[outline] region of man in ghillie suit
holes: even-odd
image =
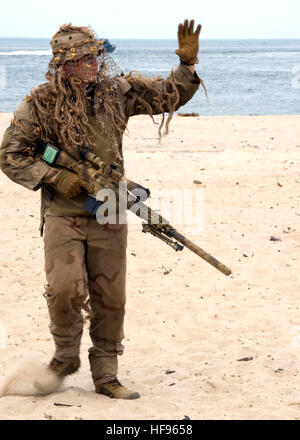
[[[81,149],[88,148],[108,163],[117,162],[123,171],[122,138],[129,117],[143,114],[152,115],[168,113],[168,118],[165,122],[163,116],[159,129],[159,138],[164,124],[167,132],[172,113],[192,98],[202,81],[195,72],[194,65],[197,61],[198,43],[201,25],[194,32],[194,21],[186,21],[178,27],[179,48],[175,51],[180,58],[180,65],[166,78],[146,78],[132,72],[125,76],[105,50],[102,41],[97,40],[89,27],[79,27],[68,24],[61,26],[51,41],[53,53],[46,76],[47,82],[38,86],[21,103],[14,113],[14,118],[4,135],[1,147],[1,169],[13,181],[35,191],[41,188],[42,195],[41,224],[41,235],[44,230],[45,268],[47,282],[45,294],[50,318],[50,330],[55,342],[55,353],[49,365],[50,369],[62,378],[77,371],[80,365],[79,351],[83,328],[82,309],[88,312],[90,323],[90,336],[93,344],[89,351],[90,366],[96,392],[116,398],[131,399],[140,397],[138,392],[133,391],[120,384],[117,378],[118,364],[117,355],[123,354],[125,295],[127,224],[99,224],[94,215],[84,210],[82,206],[86,196],[82,189],[82,183],[77,175],[65,169],[52,167],[35,154],[38,141],[50,142],[79,160]]]

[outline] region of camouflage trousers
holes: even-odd
[[[44,234],[45,268],[47,282],[45,296],[47,302],[50,319],[50,331],[54,339],[56,349],[55,356],[58,360],[63,361],[79,355],[81,339],[83,332],[83,322],[82,309],[91,310],[89,334],[93,345],[89,350],[89,358],[92,377],[95,384],[100,384],[116,378],[118,367],[117,355],[122,355],[124,347],[121,342],[124,337],[123,327],[125,310],[126,253],[127,239],[127,225],[102,225],[98,224],[95,217],[83,216],[74,217],[46,216]]]

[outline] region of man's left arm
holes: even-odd
[[[194,19],[189,23],[187,19],[183,24],[179,24],[178,29],[178,40],[179,48],[175,51],[180,59],[180,63],[176,69],[172,71],[167,79],[157,78],[144,78],[144,82],[137,76],[128,75],[125,79],[121,78],[119,79],[125,83],[122,85],[125,92],[126,101],[125,105],[127,117],[140,114],[158,114],[164,112],[170,112],[176,110],[185,104],[192,98],[203,82],[196,73],[194,64],[198,62],[197,56],[199,48],[199,37],[201,26],[200,24],[194,33]],[[175,95],[177,101],[176,106],[174,103]]]
[[[175,110],[184,105],[193,97],[199,88],[202,81],[195,70],[195,65],[185,65],[180,63],[174,71],[175,84],[179,94],[179,98],[178,102],[175,107]]]

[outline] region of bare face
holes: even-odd
[[[65,73],[68,80],[72,80],[72,79],[81,81],[85,83],[91,83],[96,81],[96,76],[98,69],[98,62],[96,56],[91,54],[87,54],[78,60],[74,61],[67,61],[64,66]]]

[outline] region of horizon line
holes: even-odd
[[[238,37],[232,38],[228,37],[208,38],[204,37],[200,39],[200,42],[206,40],[300,40],[300,37]],[[106,37],[105,38],[112,40],[142,40],[140,41],[149,40],[163,40],[170,41],[177,40],[177,38],[176,37],[172,38],[156,38],[158,37],[153,38],[147,37],[149,38],[131,38],[133,37],[128,38]],[[12,37],[0,36],[0,39],[40,39],[51,40],[52,37]]]

